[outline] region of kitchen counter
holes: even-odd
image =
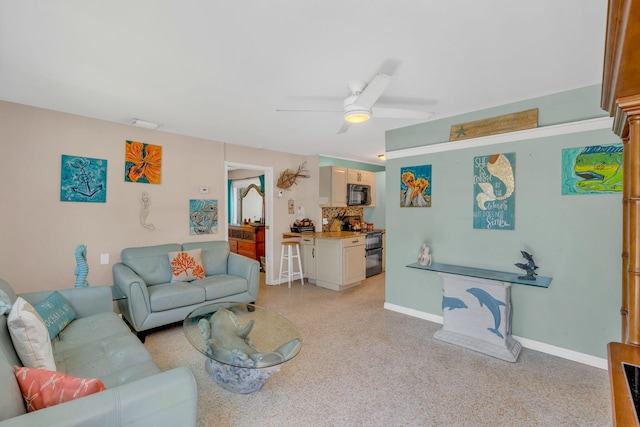
[[[365,236],[367,232],[343,231],[339,231],[335,232],[324,232],[302,233],[287,232],[283,233],[283,238],[308,237],[318,238],[325,239],[346,239],[354,237]],[[384,233],[385,229],[374,229],[374,231],[381,231]]]

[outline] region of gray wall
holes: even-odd
[[[609,130],[605,129],[474,148],[386,160],[386,210],[387,248],[386,303],[441,316],[442,279],[435,273],[406,268],[408,264],[416,261],[418,249],[423,242],[430,244],[434,261],[503,271],[520,272],[513,264],[522,261],[520,249],[534,254],[540,275],[554,277],[549,289],[520,285],[512,285],[513,319],[513,335],[599,357],[606,357],[606,343],[620,340],[621,262],[621,194],[609,194],[561,196],[561,153],[563,148],[620,143],[619,139]],[[606,116],[599,108],[599,85],[445,119],[387,133],[387,151],[447,141],[451,125],[539,107],[539,126]],[[473,230],[473,158],[478,155],[515,152],[516,201],[515,206],[515,230]],[[432,164],[432,208],[400,208],[400,167]]]

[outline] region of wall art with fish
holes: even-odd
[[[562,154],[562,195],[610,193],[621,193],[623,188],[623,144],[614,144],[612,145],[600,145],[563,149]]]
[[[201,200],[193,199],[189,201],[190,223],[190,235],[214,234],[217,233],[218,225],[218,200]]]
[[[515,230],[515,153],[505,153],[474,157],[474,190],[473,229]]]

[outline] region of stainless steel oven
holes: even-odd
[[[366,276],[367,277],[382,273],[382,231],[372,231],[366,233],[365,242]]]

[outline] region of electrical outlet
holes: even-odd
[[[105,265],[109,264],[109,254],[107,253],[105,253],[100,255],[100,264]]]

